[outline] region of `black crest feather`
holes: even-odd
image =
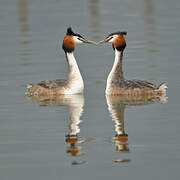
[[[81,35],[73,32],[71,27],[70,26],[67,30],[67,31],[66,35],[77,36],[81,37],[82,39],[83,37]]]
[[[123,32],[119,31],[117,32],[112,33],[108,36],[111,36],[117,34],[123,35],[127,35],[127,32],[125,31],[121,31]]]
[[[127,35],[127,33],[128,32],[124,31],[120,33],[123,35]]]
[[[70,26],[67,30],[66,36],[67,35],[76,35],[72,30]]]

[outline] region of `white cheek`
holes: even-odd
[[[77,36],[74,36],[73,38],[74,42],[78,44],[83,42],[79,40]]]
[[[114,35],[112,39],[109,40],[109,42],[114,42],[114,41],[117,37],[117,35]]]
[[[109,40],[109,42],[113,42],[114,40],[114,38],[113,38]]]

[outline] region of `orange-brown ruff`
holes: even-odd
[[[116,47],[123,47],[121,46],[126,45],[126,42],[124,37],[122,37],[124,36],[120,34],[116,36],[118,37],[116,38],[115,39],[113,43],[113,46]]]
[[[74,50],[75,46],[75,41],[74,43],[73,36],[71,35],[67,35],[64,37],[63,44],[63,48],[68,48],[70,50]]]
[[[118,32],[110,34],[105,40],[99,42],[99,44],[101,44],[107,42],[112,42],[112,45],[115,52],[115,58],[113,66],[111,71],[107,79],[106,92],[106,94],[116,95],[135,96],[140,96],[144,95],[153,96],[161,96],[165,94],[166,93],[166,89],[167,87],[165,83],[163,83],[158,86],[155,85],[147,81],[139,80],[134,79],[130,80],[125,79],[123,73],[123,66],[122,62],[123,58],[123,53],[126,46],[126,41],[124,37],[127,33],[125,32]]]
[[[27,89],[26,94],[30,96],[39,95],[47,96],[51,95],[72,94],[76,94],[83,93],[84,85],[82,77],[73,53],[76,44],[79,43],[94,43],[84,39],[81,35],[77,34],[74,33],[71,28],[67,28],[67,33],[63,41],[63,43],[62,47],[65,52],[65,55],[68,63],[69,73],[68,79],[66,80],[59,79],[55,80],[46,80],[34,85],[32,84],[27,85]]]

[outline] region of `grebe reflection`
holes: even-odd
[[[80,120],[80,118],[83,112],[84,102],[84,98],[83,94],[78,94],[76,95],[71,95],[51,96],[32,96],[28,98],[30,98],[41,106],[65,106],[69,107],[69,121],[70,119],[69,125],[68,132],[65,136],[65,142],[66,142],[68,146],[67,147],[66,152],[72,156],[77,156],[81,154],[81,148],[82,150],[81,143],[85,141],[81,140],[78,135],[80,132],[79,124],[83,121]],[[72,164],[79,164],[83,162],[81,162],[75,161],[75,163],[73,160]]]
[[[106,95],[106,99],[108,107],[108,109],[111,115],[112,119],[115,123],[114,125],[115,127],[115,136],[114,136],[112,141],[116,149],[115,151],[118,152],[128,152],[130,151],[128,141],[128,135],[126,131],[125,130],[125,111],[126,107],[133,106],[140,106],[154,103],[155,102],[159,101],[163,103],[164,103],[159,97],[155,98],[153,98],[150,96],[143,96],[133,97],[133,98],[130,96],[118,96]],[[114,160],[114,162],[122,163],[123,162],[128,162],[131,160],[129,159],[122,159],[118,160]]]

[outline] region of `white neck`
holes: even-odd
[[[68,61],[69,71],[69,75],[68,79],[70,87],[75,93],[82,93],[84,86],[83,80],[78,66],[75,58],[73,54],[73,52],[69,53],[66,53],[67,61]]]
[[[119,51],[115,49],[115,57],[113,66],[110,73],[109,74],[107,79],[106,92],[108,94],[107,92],[109,87],[110,87],[115,73],[115,71],[119,63],[123,63],[121,62],[120,61],[120,57],[121,57],[123,52],[121,51]]]

